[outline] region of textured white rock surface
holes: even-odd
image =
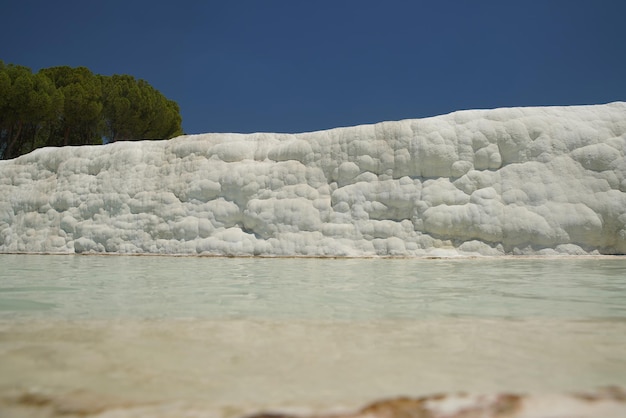
[[[626,103],[619,102],[594,106],[515,108],[461,111],[442,116],[297,134],[208,134],[179,137],[168,141],[121,142],[102,146],[44,148],[10,161],[0,161],[0,252],[82,252],[294,256],[430,256],[528,254],[625,254],[626,246]]]

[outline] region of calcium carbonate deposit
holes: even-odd
[[[41,149],[13,160],[0,162],[0,252],[202,254],[207,255],[320,256],[426,256],[529,254],[625,254],[626,246],[626,102],[594,106],[518,108],[462,111],[439,117],[383,123],[298,134],[209,134],[185,136],[166,141],[121,142],[108,145]]]

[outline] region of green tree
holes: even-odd
[[[63,108],[64,102],[62,93],[57,89],[49,78],[39,73],[32,76],[32,83],[33,87],[29,95],[27,108],[24,113],[25,128],[22,146],[19,153],[21,154],[29,152],[38,147],[48,145],[51,135],[52,130],[57,124],[63,113]]]
[[[36,75],[27,67],[10,64],[6,65],[0,60],[0,159],[13,158],[42,146],[101,144],[104,136],[110,141],[136,139],[167,139],[182,133],[180,111],[176,103],[166,98],[144,80],[136,80],[130,75],[99,76],[84,67],[73,68],[66,66],[42,69]]]
[[[165,139],[182,134],[180,111],[176,103],[167,99],[159,92],[143,80],[137,80],[133,77],[128,75],[114,75],[110,77],[102,76],[105,131],[105,135],[111,142],[120,140],[141,139]]]
[[[48,78],[38,74],[33,74],[28,67],[10,65],[6,66],[2,65],[0,69],[0,114],[2,118],[0,122],[1,129],[0,136],[0,154],[4,158],[11,158],[30,151],[36,147],[35,141],[41,130],[54,124],[59,115],[62,104],[62,97]]]
[[[43,69],[39,72],[51,79],[54,84],[62,93],[64,100],[63,112],[58,124],[55,145],[74,145],[101,144],[102,102],[102,91],[100,78],[95,75],[85,67],[75,67],[62,66]]]
[[[27,107],[29,94],[32,89],[32,73],[28,67],[9,65],[2,68],[4,76],[4,90],[1,94],[5,97],[4,104],[1,110],[3,131],[2,134],[2,148],[3,154],[10,158],[16,154],[24,122],[25,111]]]

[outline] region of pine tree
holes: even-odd
[[[110,141],[137,139],[166,139],[182,134],[180,110],[176,103],[168,99],[144,80],[137,80],[129,75],[99,76],[84,67],[73,68],[66,66],[42,69],[34,75],[28,67],[10,64],[6,65],[0,60],[0,159],[13,158],[43,146],[53,146],[101,144],[104,138]]]

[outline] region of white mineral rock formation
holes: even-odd
[[[108,145],[41,149],[12,160],[0,162],[0,252],[81,253],[85,252],[292,256],[385,256],[543,254],[626,254],[626,102],[594,106],[548,107],[461,111],[443,116],[296,134],[209,134],[185,136],[166,141],[121,142]]]

